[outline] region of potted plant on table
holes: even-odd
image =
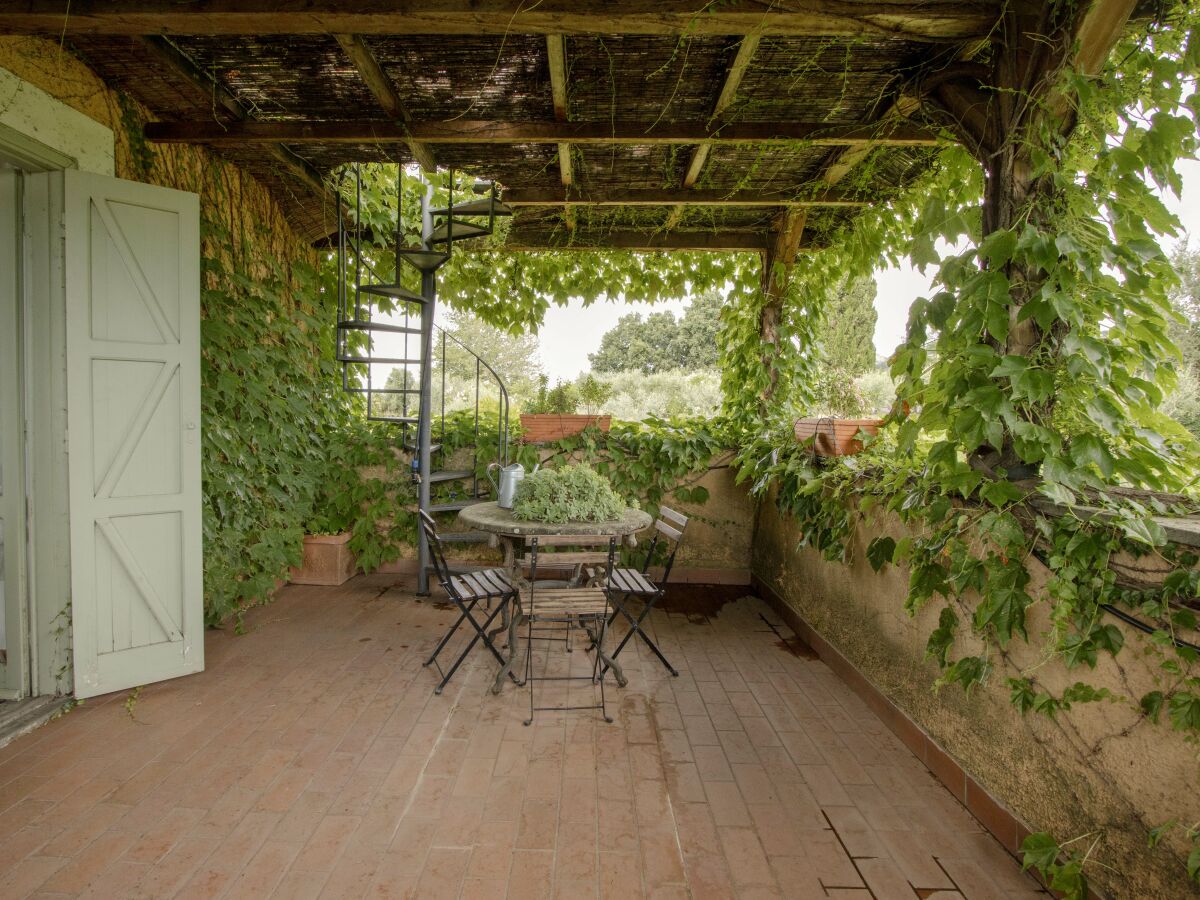
[[[556,468],[541,469],[525,477],[517,486],[512,512],[513,519],[554,523],[585,522],[611,522],[621,518],[627,506],[626,501],[614,491],[607,479],[586,465],[572,465]]]
[[[819,374],[814,385],[814,408],[821,414],[798,419],[793,427],[797,442],[810,444],[815,455],[830,457],[851,455],[861,452],[863,448],[862,434],[875,435],[883,423],[882,418],[864,416],[866,404],[850,373],[837,368],[825,370]]]
[[[541,379],[538,396],[520,416],[523,438],[526,443],[542,443],[577,435],[590,426],[607,432],[611,425],[611,416],[598,414],[612,392],[610,386],[588,374],[575,383],[560,381],[551,389],[547,389],[548,381],[544,375]]]

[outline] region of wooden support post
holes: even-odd
[[[761,398],[763,405],[772,398],[778,388],[779,374],[777,363],[780,339],[779,330],[784,311],[784,301],[790,274],[800,248],[806,220],[806,211],[802,209],[789,209],[778,217],[772,241],[763,255],[762,284],[764,303],[760,316],[760,337],[764,344],[771,346],[764,351],[762,362],[768,374],[768,383]]]
[[[1100,70],[1134,9],[1136,0],[1094,0],[1075,9],[1051,3],[1024,15],[1011,8],[1002,17],[991,70],[979,76],[968,67],[962,75],[937,81],[932,96],[942,108],[946,123],[977,156],[985,171],[982,236],[1029,221],[1050,231],[1058,194],[1051,178],[1036,176],[1033,158],[1048,124],[1063,139],[1076,126],[1070,97],[1062,93],[1060,74],[1070,64],[1083,74],[1092,76]],[[1039,291],[1046,275],[1040,268],[1009,262],[1004,267],[1010,286],[1008,335],[1004,342],[995,341],[997,352],[1024,357],[1065,337],[1061,323],[1045,333],[1034,318],[1021,316],[1023,305]],[[978,451],[971,463],[986,472],[999,467],[1008,469],[1021,462],[1007,435],[1003,446]],[[1048,423],[1055,407],[1053,397],[1030,415]]]
[[[352,34],[336,34],[335,38],[357,70],[360,76],[386,114],[394,121],[407,125],[411,120],[411,115],[396,91],[392,81],[383,70],[374,54],[360,36]],[[417,140],[409,139],[407,143],[414,158],[426,173],[436,173],[437,163],[431,149]]]

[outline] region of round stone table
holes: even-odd
[[[580,522],[552,523],[515,519],[511,510],[500,507],[495,501],[469,505],[458,513],[460,522],[469,528],[492,534],[491,546],[502,546],[505,553],[505,565],[511,570],[515,565],[516,545],[524,538],[545,535],[612,536],[622,537],[629,546],[636,546],[635,533],[652,525],[651,516],[643,510],[627,507],[620,519],[604,522]]]
[[[510,509],[501,508],[495,501],[470,505],[458,513],[459,521],[469,528],[489,533],[489,545],[503,547],[504,565],[509,571],[514,584],[520,584],[517,560],[517,546],[526,538],[545,535],[565,535],[619,537],[629,546],[636,546],[635,533],[652,525],[652,517],[643,510],[627,507],[620,519],[604,522],[580,522],[552,523],[515,519]],[[519,615],[510,615],[504,614],[505,621],[495,633],[507,628],[509,657],[493,683],[493,693],[499,693],[505,679],[513,668],[518,656],[517,648]],[[611,667],[619,684],[623,686],[627,683],[620,666],[600,650],[601,660]]]

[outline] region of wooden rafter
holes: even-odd
[[[830,186],[836,185],[873,151],[877,145],[864,144],[843,149],[827,164],[819,180],[824,184]],[[914,97],[902,94],[884,115],[884,119],[900,120],[909,116],[920,107],[920,101]]]
[[[354,65],[364,82],[384,111],[392,120],[405,126],[411,121],[411,115],[396,90],[391,80],[383,70],[374,54],[358,34],[338,34],[334,37]],[[410,138],[407,142],[413,157],[426,172],[435,173],[438,165],[432,151],[419,141]]]
[[[146,138],[157,142],[227,144],[282,142],[286,143],[359,144],[405,142],[414,139],[426,144],[572,143],[576,144],[648,146],[653,145],[718,143],[723,144],[845,146],[868,144],[898,146],[933,146],[943,139],[930,130],[903,123],[866,126],[836,126],[823,123],[790,122],[740,123],[714,127],[672,123],[618,122],[522,122],[462,119],[439,122],[413,122],[406,126],[387,121],[264,122],[246,121],[224,125],[214,122],[151,123],[146,130]]]
[[[212,106],[215,113],[228,115],[231,119],[228,125],[248,120],[248,112],[236,97],[167,39],[148,35],[141,40],[151,55],[188,85],[196,95]],[[269,142],[266,148],[281,168],[319,195],[328,194],[328,188],[321,176],[309,163],[299,157],[280,142]],[[220,128],[224,123],[214,120],[213,125]]]
[[[988,35],[1002,6],[1034,7],[1032,0],[972,4],[954,0],[867,5],[855,0],[791,0],[786,4],[751,3],[706,5],[693,0],[627,0],[618,6],[604,0],[542,0],[536,4],[514,0],[434,0],[402,4],[389,0],[196,0],[74,0],[68,5],[60,0],[29,0],[0,7],[0,32],[60,34],[178,34],[201,35],[267,34],[561,34],[732,35],[743,34],[862,37],[940,42],[955,42]]]
[[[546,35],[548,64],[555,121],[561,123],[567,121],[568,113],[565,38],[562,34]],[[557,146],[560,175],[560,181],[564,188],[570,188],[574,183],[570,144],[566,142],[559,142]],[[564,212],[568,230],[574,231],[575,227],[574,209],[568,207]]]
[[[793,196],[752,191],[693,190],[632,190],[568,191],[527,189],[511,189],[505,191],[502,198],[507,205],[517,207],[566,205],[573,206],[667,206],[680,204],[727,207],[858,207],[866,204],[862,199],[846,196],[834,191],[827,191],[809,196]]]
[[[765,232],[661,232],[613,231],[597,234],[593,241],[576,241],[572,235],[562,229],[545,229],[515,226],[508,234],[505,246],[511,249],[586,250],[620,249],[641,251],[692,250],[719,252],[737,252],[748,251],[764,253],[770,242],[770,236]]]
[[[723,115],[733,102],[736,93],[758,47],[760,40],[759,35],[747,35],[741,41],[736,55],[727,73],[720,93],[714,105],[709,124],[720,122]],[[683,188],[691,188],[697,183],[711,148],[711,143],[703,143],[696,147],[682,182]]]

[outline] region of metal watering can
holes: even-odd
[[[486,474],[496,492],[498,506],[507,509],[512,508],[516,490],[519,483],[525,476],[525,470],[521,464],[515,463],[503,467],[498,463],[491,463],[487,468]],[[492,475],[492,470],[497,470],[499,474],[499,483]],[[534,467],[534,473],[539,468],[540,464]]]

